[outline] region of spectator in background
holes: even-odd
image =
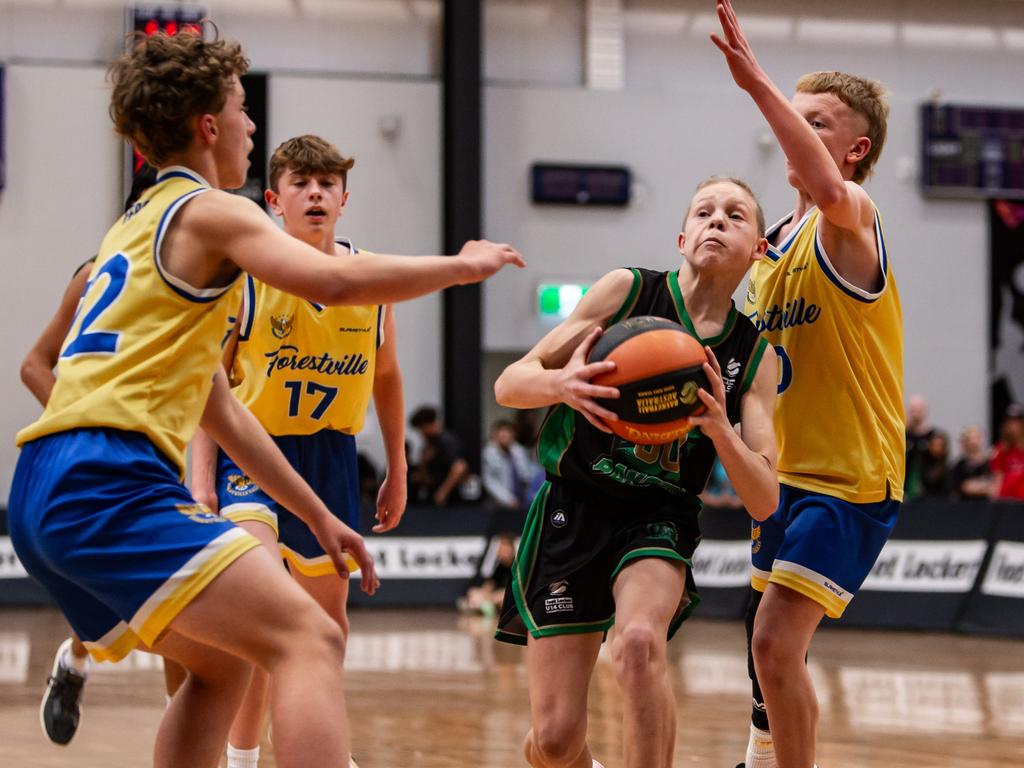
[[[919,470],[920,492],[921,497],[933,499],[948,499],[951,492],[951,482],[949,462],[949,442],[947,434],[943,430],[933,429],[927,444],[926,450],[919,460]]]
[[[981,430],[975,426],[969,426],[962,431],[960,437],[960,457],[951,470],[951,486],[954,497],[963,501],[984,501],[990,498],[994,490],[989,465],[989,452],[985,449]]]
[[[494,617],[501,605],[506,587],[511,577],[511,568],[515,555],[515,534],[505,531],[493,537],[478,566],[476,576],[465,596],[457,599],[456,604],[459,611],[465,613],[480,613],[488,617]]]
[[[492,425],[490,439],[483,449],[482,458],[483,485],[489,499],[505,509],[526,509],[530,500],[529,492],[535,471],[535,467],[526,449],[516,441],[516,432],[514,424],[507,420],[498,420]]]
[[[449,502],[462,501],[459,485],[469,477],[469,465],[462,456],[461,444],[456,436],[444,428],[436,408],[429,406],[421,406],[410,416],[410,425],[421,435],[422,445],[416,465],[410,465],[409,480],[409,497],[422,503],[431,502],[438,506],[446,506]]]
[[[700,498],[705,507],[735,509],[742,510],[743,506],[732,485],[725,470],[720,461],[716,457],[704,492],[700,494]]]
[[[905,499],[918,498],[923,492],[921,480],[921,466],[923,458],[927,454],[930,441],[935,431],[928,422],[928,410],[927,403],[921,395],[912,395],[908,400],[906,412],[906,464]]]
[[[1008,408],[1000,430],[1000,441],[995,447],[990,464],[994,477],[993,481],[997,498],[1002,499],[1024,500],[1024,410],[1020,405],[1012,404]]]

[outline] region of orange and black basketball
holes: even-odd
[[[691,429],[689,418],[704,412],[705,406],[696,392],[700,388],[711,390],[702,366],[707,359],[702,343],[680,325],[664,318],[638,315],[608,327],[591,351],[588,362],[611,360],[617,364],[614,371],[596,376],[591,380],[593,384],[618,387],[620,395],[619,399],[597,399],[601,405],[619,416],[619,421],[607,423],[616,435],[638,444],[658,444],[670,442],[687,434]]]

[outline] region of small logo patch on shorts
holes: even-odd
[[[752,526],[751,537],[751,544],[752,554],[756,554],[762,549],[761,532],[761,526],[756,524]]]
[[[647,532],[648,538],[655,539],[663,539],[669,541],[674,547],[678,541],[678,532],[675,525],[669,522],[663,522],[661,523],[652,523],[647,525]]]
[[[552,595],[561,595],[565,593],[568,587],[568,581],[563,579],[552,583],[549,587],[549,593]]]
[[[223,521],[222,517],[209,511],[204,505],[198,504],[186,505],[188,504],[178,504],[174,506],[180,513],[188,517],[195,522],[202,523],[210,523]]]
[[[557,528],[563,528],[567,523],[567,516],[565,512],[559,509],[554,511],[551,518],[551,524]]]
[[[252,494],[257,490],[257,486],[248,476],[241,474],[232,474],[227,476],[227,485],[226,489],[228,493],[234,496],[246,496]]]
[[[553,597],[545,599],[544,603],[545,607],[545,613],[549,614],[566,613],[572,613],[574,609],[573,597]]]

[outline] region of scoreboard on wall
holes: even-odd
[[[928,195],[968,198],[1024,198],[1024,110],[1016,109],[945,104],[926,104],[921,109],[922,145],[921,179],[922,191]]]

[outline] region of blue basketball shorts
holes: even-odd
[[[830,496],[781,485],[779,507],[766,521],[752,523],[752,587],[762,593],[770,582],[788,587],[821,604],[830,618],[839,618],[870,572],[895,524],[900,507],[899,501],[889,500],[874,503],[856,504]]]
[[[259,540],[198,504],[180,482],[176,468],[143,434],[109,429],[78,429],[45,436],[22,446],[9,497],[9,533],[16,552],[27,571],[49,592],[95,660],[118,661],[140,642],[153,645],[176,617],[209,583],[245,552],[259,545]]]
[[[257,486],[224,452],[218,453],[217,486],[219,514],[234,522],[259,521],[273,528],[278,537],[281,555],[292,568],[307,576],[318,576],[337,573],[334,565],[306,524]],[[311,435],[272,436],[274,440],[291,465],[307,482],[335,516],[354,530],[359,530],[359,482],[355,440],[353,436],[333,430],[324,430]],[[350,571],[359,569],[354,560],[348,559]]]

